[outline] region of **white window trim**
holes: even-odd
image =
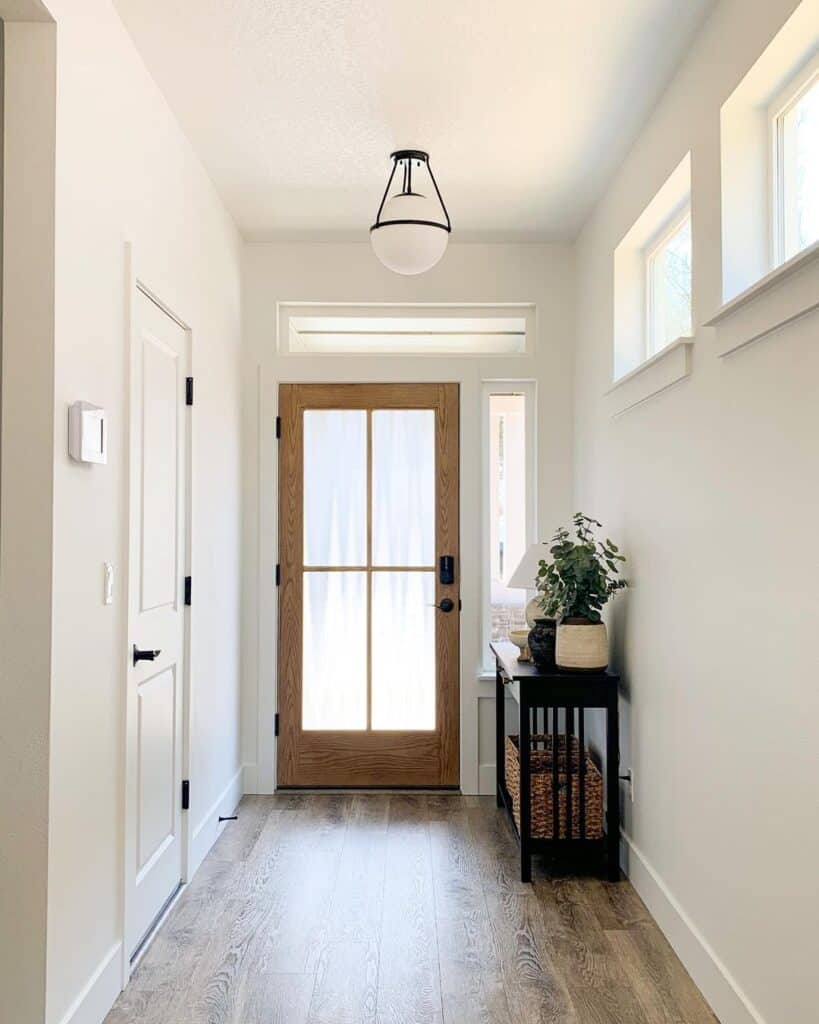
[[[488,563],[490,538],[489,444],[489,400],[491,395],[513,394],[524,394],[526,404],[525,427],[527,492],[526,497],[526,548],[537,540],[537,497],[538,493],[537,470],[537,381],[530,380],[485,380],[482,385],[481,402],[481,556],[479,561],[481,576],[481,624],[479,632],[481,647],[477,664],[482,668],[481,678],[494,677],[494,669],[489,650],[490,630],[491,583]],[[532,595],[527,592],[527,599]]]
[[[819,310],[819,240],[781,265],[722,306],[703,326],[717,328],[716,349],[719,356],[724,357],[773,334],[781,327]]]
[[[768,107],[769,145],[769,199],[770,205],[769,226],[770,236],[769,240],[771,266],[774,270],[801,254],[805,249],[788,254],[786,243],[787,212],[785,208],[784,135],[784,119],[790,111],[812,87],[819,83],[819,52],[792,75],[777,93]]]
[[[605,394],[606,405],[611,416],[616,417],[644,403],[655,396],[665,392],[675,385],[689,378],[692,372],[694,343],[691,337],[681,337],[671,342],[657,353],[617,380]]]
[[[651,358],[648,335],[649,328],[646,257],[663,241],[685,211],[692,208],[691,175],[691,154],[688,150],[656,192],[615,248],[613,254],[613,325],[611,379],[613,385]],[[694,322],[694,302],[692,293],[692,329]]]
[[[783,262],[777,262],[778,228],[774,228],[774,200],[777,193],[774,121],[819,66],[819,17],[815,3],[800,2],[721,107],[722,288],[720,305],[704,321],[704,326],[715,329],[711,340],[719,357],[730,357],[758,342],[778,336],[780,328],[806,316],[819,314],[819,240]]]
[[[684,224],[692,218],[690,195],[672,214],[645,247],[644,265],[645,293],[644,355],[643,362],[649,360],[678,339],[674,339],[665,345],[658,348],[654,328],[654,279],[653,268],[657,255]],[[691,309],[691,320],[693,325],[693,309]],[[682,337],[690,337],[689,334]]]

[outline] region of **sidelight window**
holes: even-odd
[[[485,468],[484,601],[483,648],[486,653],[489,641],[505,639],[511,629],[525,626],[526,591],[507,587],[507,582],[535,535],[534,384],[522,382],[490,382],[484,385],[484,464]],[[488,664],[485,653],[483,660],[486,668]]]

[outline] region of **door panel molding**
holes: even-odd
[[[279,787],[348,786],[458,786],[460,771],[460,617],[458,613],[459,587],[459,384],[287,384],[279,384],[279,414],[282,420],[279,453],[279,561],[282,576],[279,591],[278,698],[279,726],[277,779]],[[433,731],[302,731],[303,534],[304,528],[303,493],[304,465],[303,438],[304,411],[308,410],[362,410],[368,412],[368,566],[343,566],[343,571],[363,570],[369,574],[391,571],[389,567],[371,565],[372,448],[371,413],[377,409],[431,409],[435,411],[436,487],[435,565],[390,567],[402,571],[435,571],[435,603],[448,596],[457,606],[451,614],[436,614],[436,722]],[[437,558],[442,554],[456,555],[456,582],[442,586],[437,574]],[[371,647],[368,642],[367,666],[361,666],[370,680]],[[371,631],[371,613],[368,599],[368,641]],[[309,566],[307,572],[321,571],[321,567]],[[326,567],[331,571],[342,571],[340,567]]]

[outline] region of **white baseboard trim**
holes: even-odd
[[[121,956],[122,942],[117,942],[111,947],[65,1014],[60,1020],[59,1024],[101,1024],[119,995],[121,990]]]
[[[492,763],[490,764],[480,764],[478,777],[479,785],[479,795],[489,795],[494,796],[496,792],[496,765]]]
[[[224,827],[224,823],[219,823],[218,816],[232,813],[240,801],[244,791],[243,783],[244,767],[242,766],[236,772],[193,830],[191,838],[187,881],[191,880]]]
[[[123,972],[122,959],[122,942],[117,942],[107,953],[64,1015],[59,1019],[59,1024],[101,1024],[121,992]],[[192,878],[224,826],[218,822],[219,815],[231,813],[237,806],[244,792],[245,766],[242,766],[234,775],[195,828],[191,840],[188,879]],[[170,904],[162,918],[163,922],[171,908]]]
[[[721,1024],[766,1024],[765,1020],[660,876],[636,844],[623,833],[624,853],[623,864],[630,881],[716,1015]]]
[[[258,776],[257,765],[254,763],[245,763],[243,766],[243,793],[246,795],[251,794],[255,795],[259,793],[258,786]]]

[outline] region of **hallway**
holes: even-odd
[[[549,878],[538,862],[533,887],[519,883],[515,840],[492,799],[455,795],[377,794],[291,794],[243,798],[237,822],[229,824],[137,967],[129,985],[107,1018],[107,1024],[364,1024],[478,1024],[713,1024],[716,1020],[627,880],[615,886],[593,879]]]

